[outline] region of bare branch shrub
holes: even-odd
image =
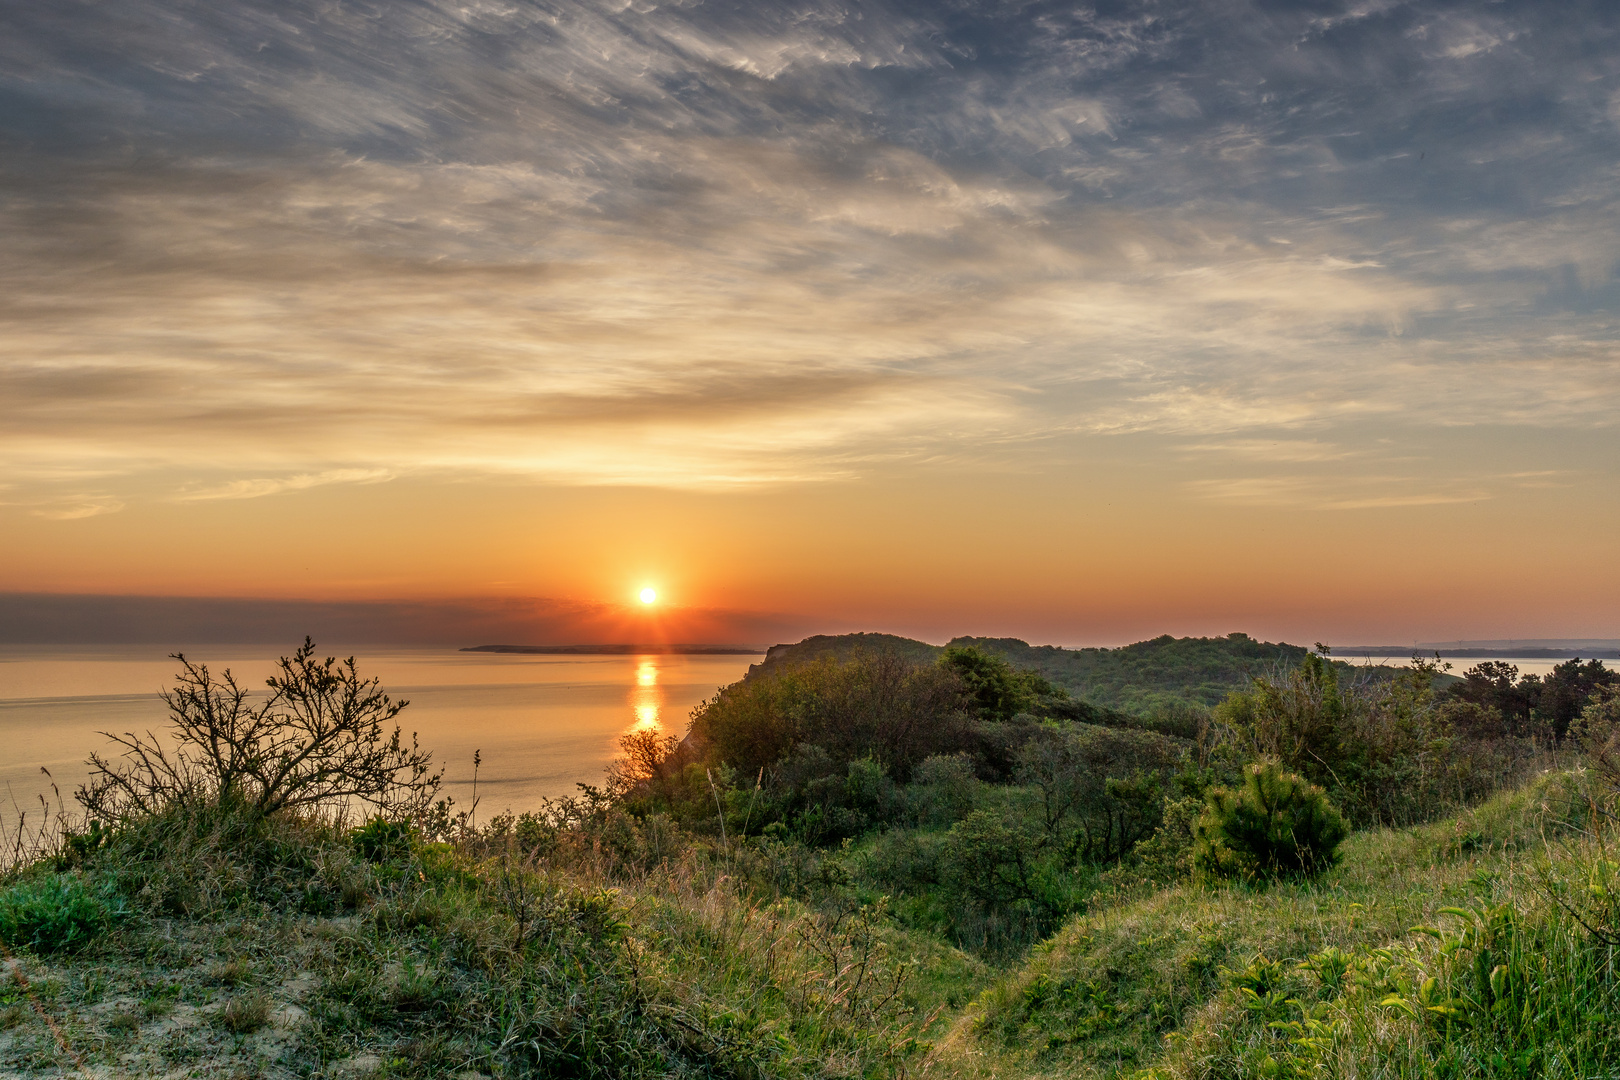
[[[673,735],[662,735],[656,731],[642,729],[623,734],[619,740],[621,755],[608,766],[608,790],[616,795],[643,788],[667,799],[670,795],[673,782],[687,756],[682,753],[681,740]]]
[[[292,656],[278,659],[278,673],[267,680],[268,698],[256,704],[228,671],[216,680],[206,667],[173,653],[182,666],[175,686],[162,694],[172,721],[170,745],[152,733],[103,734],[122,750],[114,760],[91,753],[91,777],[76,796],[90,814],[110,821],[159,812],[168,807],[226,803],[240,805],[258,817],[291,810],[341,810],[356,801],[391,819],[414,817],[427,809],[443,775],[432,770],[431,753],[418,748],[414,734],[406,746],[398,725],[386,729],[408,702],[390,700],[375,678],[360,678],[353,658],[316,660],[309,638]]]

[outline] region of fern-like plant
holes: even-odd
[[[1217,788],[1208,793],[1205,809],[1194,825],[1193,866],[1200,876],[1213,879],[1276,880],[1315,877],[1338,862],[1338,848],[1350,830],[1321,788],[1269,761],[1248,765],[1242,786],[1235,789]]]

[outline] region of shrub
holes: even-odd
[[[913,780],[905,795],[918,825],[949,825],[964,818],[972,809],[979,784],[974,774],[973,762],[967,754],[934,755],[927,758],[914,770]]]
[[[757,675],[727,687],[692,713],[690,739],[707,764],[729,764],[740,776],[753,777],[761,769],[772,770],[800,744],[822,747],[841,774],[849,762],[869,757],[882,764],[895,782],[908,783],[912,769],[929,756],[968,750],[972,744],[970,699],[960,679],[953,670],[936,665],[917,666],[895,653],[858,654],[843,663],[830,657]]]
[[[1018,751],[1015,778],[1037,792],[1045,841],[1063,852],[1067,866],[1079,861],[1114,862],[1124,857],[1136,843],[1150,837],[1161,821],[1164,783],[1181,762],[1181,747],[1171,739],[1149,732],[1075,724],[1063,726],[1042,725]]]
[[[76,877],[63,874],[46,874],[19,882],[0,892],[0,940],[10,945],[28,947],[37,952],[48,952],[78,948],[102,932],[126,912],[124,906],[110,887],[93,889]]]
[[[163,693],[172,719],[173,749],[152,733],[107,735],[122,750],[123,764],[91,754],[91,780],[77,791],[79,800],[94,816],[116,821],[178,807],[212,804],[239,806],[258,817],[286,810],[344,807],[355,800],[390,818],[410,817],[425,811],[438,787],[441,775],[430,771],[432,754],[402,743],[400,727],[384,730],[409,702],[393,702],[380,690],[378,680],[359,677],[353,659],[317,661],[309,638],[293,655],[278,660],[279,673],[268,680],[269,698],[254,706],[228,670],[217,682],[205,666],[192,664],[181,653],[172,655],[183,666],[176,687]]]
[[[1571,726],[1571,733],[1579,743],[1593,769],[1612,786],[1620,788],[1620,687],[1603,687],[1594,693],[1579,719]]]
[[[1194,871],[1211,878],[1274,879],[1311,877],[1332,867],[1338,860],[1337,848],[1348,834],[1348,826],[1320,788],[1270,762],[1247,766],[1243,785],[1237,789],[1215,788],[1209,792],[1204,812],[1194,826]]]
[[[350,840],[356,853],[371,862],[384,862],[404,857],[411,852],[411,831],[409,826],[377,816],[351,831]]]

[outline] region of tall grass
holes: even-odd
[[[1344,863],[1315,882],[1256,887],[1182,885],[1096,907],[1032,952],[1028,963],[992,984],[963,1016],[931,1062],[937,1075],[1048,1075],[1145,1078],[1610,1076],[1620,1053],[1611,947],[1587,927],[1620,937],[1613,842],[1593,826],[1605,820],[1589,773],[1550,773],[1455,819],[1419,828],[1357,833],[1346,842]]]

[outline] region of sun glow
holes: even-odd
[[[663,692],[658,686],[658,668],[656,660],[646,658],[639,661],[636,673],[636,686],[631,692],[630,699],[636,718],[634,729],[647,730],[661,728],[661,707],[663,703]]]
[[[644,604],[652,604],[657,598],[657,592],[651,587],[646,587],[640,590],[639,597],[640,601]]]

